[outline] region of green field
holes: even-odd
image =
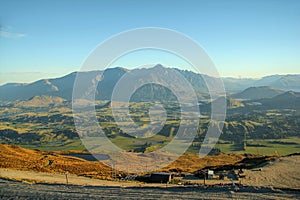
[[[221,152],[228,153],[236,152],[237,153],[246,153],[264,155],[279,155],[281,156],[290,154],[300,152],[300,138],[298,137],[292,137],[290,138],[281,139],[277,139],[251,140],[247,141],[248,146],[247,144],[245,151],[239,150],[236,149],[235,145],[231,144],[216,144],[216,148],[220,148]]]
[[[224,153],[247,153],[265,155],[284,155],[299,152],[300,146],[300,111],[283,109],[285,110],[256,110],[251,113],[244,114],[234,113],[231,109],[227,116],[219,141],[216,145],[213,153],[223,152]],[[46,107],[40,108],[22,107],[17,104],[11,110],[9,105],[3,105],[0,108],[0,142],[9,144],[20,145],[32,149],[39,149],[48,151],[61,150],[85,150],[84,146],[77,135],[70,104],[50,108]],[[110,148],[106,145],[115,145],[124,151],[145,152],[150,152],[164,147],[173,139],[181,123],[180,118],[181,115],[178,109],[178,104],[171,103],[163,105],[166,111],[167,117],[165,124],[158,133],[150,137],[145,133],[145,138],[140,138],[126,133],[115,123],[111,108],[109,103],[104,101],[97,104],[96,114],[100,125],[103,131],[112,144],[99,144],[99,141],[91,139],[85,142],[89,149],[98,150]],[[130,116],[137,126],[139,130],[146,130],[150,123],[149,110],[151,103],[147,102],[135,102],[129,104]],[[200,122],[198,132],[195,138],[192,146],[187,149],[186,153],[198,153],[205,135],[210,124],[210,117],[209,113],[203,113],[199,118]],[[178,142],[169,150],[174,152],[176,148],[181,149],[182,143]],[[118,125],[129,126],[128,119],[124,119]],[[98,131],[96,127],[91,127],[91,133],[97,135]],[[219,123],[212,123],[213,126],[220,127]],[[247,137],[247,144],[244,149],[244,141]],[[121,103],[120,108],[125,107]]]

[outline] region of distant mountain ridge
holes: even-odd
[[[239,93],[237,93],[231,96],[232,97],[238,99],[249,99],[253,100],[255,99],[270,98],[274,97],[280,94],[284,93],[284,91],[282,90],[276,89],[269,86],[260,86],[258,87],[250,87],[246,89]]]
[[[262,108],[269,109],[300,109],[300,92],[288,91],[278,95],[271,98],[266,98],[258,100],[255,101],[259,103],[260,103]]]
[[[76,76],[79,73],[92,84],[97,84],[96,99],[105,100],[109,100],[115,85],[125,73],[131,70],[119,67],[114,68],[110,68],[103,71],[74,72],[62,77],[50,79],[43,79],[29,84],[19,83],[10,83],[0,86],[0,101],[14,101],[18,100],[20,101],[27,100],[35,96],[39,96],[43,95],[50,96],[56,96],[70,101],[72,98],[73,87]],[[223,79],[224,84],[227,91],[234,91],[238,92],[247,88],[255,86],[269,86],[273,88],[274,92],[271,96],[281,90],[287,91],[289,90],[300,91],[300,74],[298,75],[277,75],[265,77],[258,80],[256,79],[246,79],[224,78]],[[200,100],[208,97],[208,91],[203,77],[211,82],[213,82],[217,79],[208,75],[198,74],[191,71],[176,69],[180,73],[190,82],[194,89]],[[132,99],[135,101],[148,100],[152,98],[156,99],[163,98],[173,98],[171,92],[168,88],[157,86],[146,85],[145,87],[139,89],[140,94],[136,93]],[[159,67],[167,73],[170,68],[163,67],[162,65],[157,65],[152,68],[142,69],[136,69],[139,70],[148,70],[149,74],[153,71],[155,67]],[[156,94],[145,98],[145,95],[149,95],[151,92]],[[248,99],[253,99],[253,97],[248,97]]]
[[[299,92],[300,92],[300,74],[289,74],[285,75],[276,75],[266,76],[259,79],[243,78],[237,79],[239,78],[223,78],[224,84],[228,91],[239,91],[244,90],[250,87],[254,87],[267,86],[286,91],[293,90]]]

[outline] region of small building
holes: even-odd
[[[170,173],[159,172],[155,173],[152,173],[148,179],[148,182],[153,183],[167,183],[171,181],[174,177],[174,174]]]
[[[212,170],[208,170],[207,173],[207,179],[213,179],[214,173],[214,171]]]

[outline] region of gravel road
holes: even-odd
[[[120,187],[86,186],[64,185],[54,184],[32,184],[4,179],[0,179],[0,199],[174,199],[232,199],[299,199],[300,195],[300,191],[289,191],[273,190],[269,188],[258,188],[252,187],[240,188],[237,192],[232,188],[205,188],[201,187],[181,188],[164,188],[128,187],[124,188]]]

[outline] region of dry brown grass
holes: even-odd
[[[55,172],[64,173],[67,171],[72,174],[81,175],[108,180],[111,179],[111,168],[110,168],[99,162],[90,162],[79,158],[63,156],[56,153],[45,152],[37,150],[30,150],[17,146],[13,146],[2,144],[0,147],[0,168],[19,170],[41,172]],[[258,171],[245,170],[246,178],[242,180],[244,185],[261,186],[268,186],[282,188],[290,188],[299,189],[300,178],[299,177],[299,166],[300,156],[298,155],[279,158],[268,158],[265,160],[269,160],[269,164],[261,166],[262,170]],[[202,158],[195,154],[185,154],[167,167],[164,168],[160,171],[180,171],[193,172],[208,166],[212,166],[233,165],[239,162],[245,158],[249,159],[262,158],[254,155],[228,154],[222,154],[214,156],[209,156]]]
[[[2,144],[0,147],[0,168],[16,169],[43,172],[58,172],[63,173],[67,171],[73,174],[89,176],[96,178],[110,179],[112,170],[111,170],[109,161],[102,161],[107,162],[107,166],[100,162],[93,162],[75,157],[63,156],[59,154],[76,153],[83,153],[83,152],[74,150],[74,151],[45,152],[38,150],[30,150],[17,146],[13,146]],[[201,158],[196,154],[184,154],[175,161],[167,166],[161,169],[155,166],[155,162],[152,160],[158,160],[169,159],[172,155],[159,154],[154,156],[150,154],[146,156],[142,156],[139,154],[125,152],[126,160],[119,159],[117,163],[118,167],[121,171],[127,172],[129,167],[131,168],[130,172],[134,172],[133,168],[142,167],[144,172],[147,164],[148,172],[154,171],[177,172],[194,172],[208,166],[214,166],[233,165],[247,157],[242,154],[223,154],[211,156],[208,156]],[[127,163],[129,159],[131,163]],[[252,157],[259,157],[257,156],[249,156]],[[142,170],[137,170],[137,172]],[[248,154],[247,158],[249,158]]]
[[[205,167],[210,166],[217,166],[221,165],[234,164],[239,161],[240,161],[245,158],[245,156],[240,154],[221,154],[212,156],[208,156],[201,158],[196,154],[184,154],[182,156],[167,167],[166,167],[161,171],[177,171],[190,172],[194,172]]]
[[[44,151],[26,149],[18,146],[12,146],[4,144],[0,144],[0,168],[4,168],[13,169],[34,171],[43,172],[57,172],[64,173],[67,171],[73,174],[89,176],[96,178],[109,179],[111,178],[111,169],[103,164],[99,162],[90,162],[79,158],[62,156],[55,153],[43,152]]]
[[[117,166],[119,170],[127,172],[129,167],[131,169],[128,171],[137,173],[142,172],[146,172],[146,170],[149,172],[153,171],[176,172],[194,172],[205,167],[209,166],[213,166],[232,165],[240,161],[246,157],[245,155],[241,154],[222,154],[200,158],[198,154],[184,154],[177,159],[174,155],[160,152],[162,153],[151,154],[153,153],[146,154],[127,152],[123,152],[122,156],[117,159]],[[69,151],[57,151],[58,154],[84,153],[84,152],[73,150]],[[175,161],[167,166],[162,168],[160,168],[166,164],[162,163],[168,163],[168,160],[175,160]],[[111,161],[101,161],[109,165]]]

